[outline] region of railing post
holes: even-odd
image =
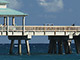
[[[23,32],[22,30],[22,35],[24,35],[25,31],[25,17],[24,15],[22,22],[22,26],[23,26],[22,28]]]

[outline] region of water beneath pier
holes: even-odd
[[[57,55],[51,54],[52,55],[48,54],[47,55],[48,50],[48,46],[50,45],[46,44],[30,44],[31,51],[31,55],[29,56],[25,55],[28,54],[26,52],[26,48],[24,47],[26,47],[23,43],[22,46],[22,53],[24,54],[20,55],[22,56],[18,55],[17,51],[18,53],[17,49],[18,51],[17,45],[14,45],[13,51],[13,55],[9,55],[8,51],[9,52],[10,45],[8,44],[0,44],[0,59],[3,60],[80,60],[80,55],[78,54],[76,54],[75,47],[74,43],[73,45],[72,43],[72,50],[73,54],[69,54],[65,55],[66,54],[61,55],[55,54]]]

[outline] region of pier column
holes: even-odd
[[[30,41],[26,40],[25,41],[27,52],[27,54],[30,55],[30,49],[29,42]]]
[[[51,54],[53,53],[53,40],[50,40],[49,47],[48,53]]]
[[[9,53],[12,54],[13,48],[14,40],[11,40],[11,44]]]
[[[12,25],[15,26],[15,17],[12,17]]]
[[[5,16],[4,18],[4,25],[6,25],[6,20],[7,20]]]
[[[9,17],[7,17],[7,30],[6,35],[8,35],[9,29]]]
[[[18,40],[18,54],[21,55],[21,40]]]
[[[76,37],[74,38],[76,49],[77,54],[80,54],[80,37]]]
[[[58,43],[58,54],[63,54],[62,42],[62,40],[59,40]]]
[[[68,54],[68,44],[67,40],[63,40],[63,42],[65,54]]]
[[[71,46],[71,40],[68,40],[68,54],[71,54],[72,53]]]
[[[55,39],[53,43],[54,54],[57,54],[57,50],[56,41]]]
[[[24,35],[25,31],[25,15],[22,20],[23,32],[22,34]]]

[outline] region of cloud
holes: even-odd
[[[39,5],[43,7],[44,7],[44,9],[48,12],[56,12],[63,9],[64,6],[63,1],[63,0],[38,0]]]
[[[16,9],[20,9],[22,5],[22,2],[19,0],[5,0],[3,1],[8,1],[9,2],[8,7],[11,8]]]

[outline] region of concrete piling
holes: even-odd
[[[68,54],[68,44],[67,40],[64,40],[63,42],[65,54]]]
[[[48,53],[51,54],[53,53],[53,42],[55,41],[51,40],[50,39],[49,48]]]
[[[68,54],[71,54],[72,53],[71,46],[71,40],[68,40]]]
[[[76,49],[77,54],[80,54],[80,39],[79,41],[80,37],[76,37],[74,38]]]
[[[18,40],[18,54],[21,55],[21,40]]]
[[[30,55],[30,49],[29,42],[30,41],[26,40],[25,41],[27,52],[27,54]]]
[[[62,40],[59,40],[58,43],[58,54],[63,54],[62,42]]]
[[[55,39],[53,43],[54,54],[57,54],[57,50],[56,41]]]
[[[13,47],[14,41],[15,40],[11,40],[11,44],[9,53],[12,54]]]

